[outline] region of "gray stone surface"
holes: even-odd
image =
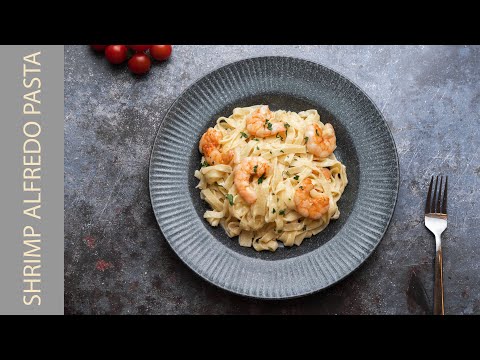
[[[423,209],[427,184],[432,174],[449,174],[449,226],[443,236],[446,314],[480,314],[480,199],[480,47],[458,46],[175,46],[171,61],[155,65],[146,77],[131,76],[126,66],[111,67],[102,56],[93,53],[85,46],[65,46],[65,314],[423,314],[432,312],[434,239],[423,224]],[[161,234],[151,209],[148,188],[148,161],[157,128],[168,107],[183,89],[211,70],[235,60],[259,55],[286,55],[308,59],[328,66],[348,77],[362,88],[380,108],[391,127],[399,153],[401,178],[400,191],[396,210],[388,231],[373,255],[355,272],[342,282],[320,293],[300,299],[268,302],[243,298],[218,289],[199,278],[176,257]]]

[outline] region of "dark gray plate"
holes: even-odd
[[[344,278],[362,264],[380,242],[388,226],[395,207],[399,182],[398,158],[393,138],[386,122],[379,110],[363,91],[350,81],[336,72],[321,65],[300,59],[283,57],[262,57],[239,61],[220,68],[203,77],[181,94],[168,111],[159,129],[152,152],[149,178],[151,199],[156,218],[165,237],[178,256],[194,271],[209,282],[232,292],[253,297],[272,299],[297,297],[321,290]],[[303,242],[300,247],[280,248],[275,252],[257,252],[252,248],[243,248],[238,245],[238,238],[229,239],[221,227],[213,228],[202,217],[208,206],[200,198],[194,171],[199,168],[201,156],[198,150],[198,141],[207,128],[213,126],[218,116],[229,116],[235,107],[251,106],[257,104],[269,104],[273,110],[283,109],[297,112],[313,108],[319,111],[322,122],[331,122],[335,129],[337,138],[336,156],[346,165],[349,183],[339,203],[340,219],[332,221],[325,231]]]

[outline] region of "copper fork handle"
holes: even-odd
[[[435,270],[434,293],[434,309],[433,311],[434,315],[444,315],[444,300],[443,277],[443,267],[442,250],[440,246],[436,251],[435,264]]]

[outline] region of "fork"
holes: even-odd
[[[441,244],[441,235],[447,227],[447,190],[448,176],[445,177],[445,183],[443,193],[442,190],[443,176],[440,177],[440,186],[438,186],[439,176],[436,177],[434,191],[432,192],[434,177],[432,177],[428,191],[425,210],[425,225],[435,236],[436,246],[435,269],[434,296],[434,307],[433,311],[434,315],[444,315],[444,302],[443,279],[443,260]]]

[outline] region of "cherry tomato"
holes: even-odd
[[[127,59],[127,54],[128,50],[126,46],[124,45],[110,45],[106,47],[105,51],[105,55],[108,61],[113,64],[119,64],[123,62]]]
[[[151,46],[152,45],[128,45],[129,48],[137,52],[144,52],[148,50]]]
[[[103,52],[107,46],[108,45],[90,45],[93,50],[99,52]]]
[[[143,74],[149,71],[150,70],[151,62],[150,58],[145,54],[143,53],[135,53],[128,62],[128,66],[130,70],[131,71],[135,74]]]
[[[165,60],[169,58],[172,52],[172,46],[170,45],[152,45],[150,48],[150,55],[155,59],[160,61]]]

